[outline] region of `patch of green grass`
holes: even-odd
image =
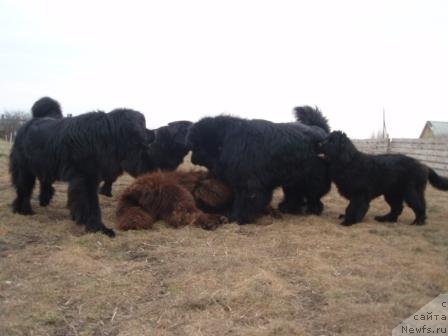
[[[435,205],[428,207],[427,211],[429,212],[427,213],[432,213],[437,214],[441,212],[441,208]]]
[[[415,247],[411,249],[413,250],[412,251],[416,253],[422,253],[425,251],[420,247]]]
[[[48,312],[42,317],[41,322],[47,325],[56,325],[63,321],[62,315],[61,317],[60,314],[56,312],[50,312],[52,311]]]
[[[328,294],[329,298],[336,300],[343,300],[349,297],[349,294],[345,292],[339,291],[335,291]]]

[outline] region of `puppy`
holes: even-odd
[[[212,178],[205,172],[157,172],[146,174],[138,178],[129,186],[125,190],[120,197],[116,212],[117,218],[117,227],[122,230],[139,229],[150,229],[156,220],[164,220],[169,226],[178,227],[188,225],[195,225],[209,230],[214,229],[224,221],[223,215],[215,214],[207,214],[200,210],[200,206],[219,211],[228,207],[232,200],[233,196],[231,189],[221,182]]]
[[[76,223],[85,225],[87,231],[95,232],[99,231],[109,236],[114,237],[114,231],[104,226],[101,216],[97,193],[99,183],[104,176],[109,176],[112,172],[124,167],[130,174],[137,175],[145,171],[139,159],[147,149],[147,140],[144,115],[139,112],[128,109],[118,109],[109,113],[99,112],[91,112],[76,117],[56,119],[50,118],[33,118],[19,129],[10,154],[10,172],[17,196],[13,203],[13,212],[25,215],[33,214],[30,201],[36,178],[38,178],[41,184],[40,205],[45,206],[49,204],[54,192],[52,183],[57,180],[67,181],[69,185],[68,192],[68,201],[72,217]]]
[[[448,179],[437,175],[435,171],[413,158],[399,154],[370,155],[358,151],[350,140],[343,132],[334,131],[324,141],[319,144],[319,151],[329,163],[331,177],[337,187],[340,194],[349,200],[342,225],[350,225],[360,222],[364,217],[369,207],[370,200],[383,195],[391,209],[388,214],[374,218],[380,222],[396,222],[403,209],[403,201],[412,209],[415,214],[414,224],[421,225],[425,224],[426,214],[425,198],[424,193],[428,179],[433,186],[441,190],[448,190]]]
[[[326,131],[315,131],[320,125],[310,126],[299,122],[293,123],[274,123],[264,120],[249,120],[229,116],[205,117],[190,127],[187,140],[192,152],[192,163],[207,167],[211,172],[230,186],[235,191],[235,197],[229,219],[242,224],[253,222],[267,207],[271,200],[274,187],[283,186],[287,196],[282,206],[283,210],[293,211],[301,207],[305,196],[311,204],[320,204],[320,198],[329,188],[330,181],[325,176],[325,169],[319,172],[315,183],[319,184],[321,178],[326,185],[315,193],[311,187],[306,190],[300,190],[308,183],[312,187],[317,163],[319,165],[316,149],[317,142],[325,139]],[[294,198],[294,192],[299,194]]]

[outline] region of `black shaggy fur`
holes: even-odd
[[[292,183],[283,185],[284,199],[279,205],[279,210],[285,213],[300,214],[305,213],[319,215],[323,212],[323,204],[319,199],[324,195],[329,192],[331,185],[331,181],[328,170],[327,163],[315,156],[313,156],[307,159],[307,164],[310,168],[310,174],[304,174],[302,179],[296,180]],[[313,143],[317,143],[327,136],[330,131],[328,120],[324,117],[319,109],[308,106],[294,107],[294,112],[297,123],[292,123],[300,127],[304,125],[308,125],[307,136],[310,137]]]
[[[63,118],[62,110],[59,103],[55,100],[49,97],[42,97],[34,103],[31,109],[33,118],[39,118],[48,117],[58,119]]]
[[[424,193],[428,179],[433,186],[441,190],[448,190],[448,179],[437,175],[434,170],[407,156],[399,154],[370,155],[358,151],[348,137],[340,131],[334,131],[320,145],[320,151],[329,163],[331,176],[341,195],[350,201],[345,213],[342,225],[350,225],[360,222],[366,214],[371,200],[382,195],[391,208],[388,214],[374,218],[379,222],[396,222],[403,209],[403,201],[415,212],[415,219],[413,224],[421,225],[425,224],[426,214],[426,209]]]
[[[28,122],[20,128],[10,154],[10,171],[17,196],[13,203],[13,211],[25,215],[33,215],[30,200],[36,177],[41,182],[41,192],[39,197],[40,205],[45,206],[49,204],[54,192],[52,184],[55,180],[69,181],[68,202],[72,218],[79,224],[85,225],[88,231],[100,231],[110,236],[114,236],[114,231],[105,227],[102,222],[97,193],[99,182],[106,176],[110,176],[112,172],[123,168],[133,175],[137,175],[146,170],[142,165],[140,158],[147,148],[146,139],[145,117],[139,112],[128,109],[118,109],[109,113],[99,112],[92,112],[70,118],[55,119],[49,118],[35,118]]]
[[[326,173],[325,166],[320,162],[315,149],[317,142],[323,140],[326,135],[326,131],[320,128],[307,125],[303,122],[289,123],[274,123],[264,120],[248,120],[229,116],[205,117],[191,127],[187,139],[192,151],[192,162],[206,167],[219,178],[229,184],[235,192],[235,198],[230,215],[230,220],[243,224],[254,221],[264,210],[271,201],[273,189],[282,185],[286,194],[282,209],[292,212],[301,208],[305,198],[311,209],[315,206],[317,212],[322,211],[321,207],[320,198],[329,189],[330,183]],[[315,175],[316,166],[321,167],[322,171]],[[309,121],[304,115],[304,120]]]
[[[175,170],[182,162],[189,150],[186,141],[187,134],[189,129],[193,123],[189,121],[176,121],[170,123],[166,126],[161,127],[155,130],[155,140],[149,147],[149,156],[153,162],[154,166],[163,170]]]
[[[112,197],[112,185],[123,172],[126,171],[134,177],[137,177],[137,174],[131,172],[133,171],[137,171],[139,175],[145,173],[149,172],[155,169],[153,164],[149,156],[149,144],[153,142],[155,138],[155,132],[146,128],[145,133],[146,137],[145,140],[146,148],[139,154],[140,156],[136,160],[139,164],[139,168],[135,169],[128,169],[126,166],[127,162],[123,162],[121,165],[109,168],[108,174],[103,177],[104,182],[100,188],[99,193],[103,195],[108,197]]]
[[[148,150],[141,159],[146,168],[150,168],[151,171],[158,169],[170,171],[174,170],[182,163],[183,159],[189,150],[186,144],[186,135],[192,123],[188,121],[176,121],[170,123],[167,125],[154,130],[147,130]],[[100,190],[100,193],[106,196],[112,196],[112,185],[123,171],[120,170],[105,179],[104,183]]]

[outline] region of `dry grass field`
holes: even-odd
[[[119,232],[114,240],[99,234],[87,234],[70,220],[66,207],[66,185],[58,182],[55,198],[48,208],[39,208],[34,192],[33,205],[37,215],[26,217],[12,214],[9,206],[14,196],[7,169],[9,148],[7,144],[0,143],[0,336],[23,335],[118,335],[122,336],[161,335],[388,335],[399,322],[441,293],[448,291],[448,194],[427,188],[428,222],[424,227],[408,226],[414,217],[407,207],[398,224],[379,224],[372,219],[375,214],[387,212],[387,208],[383,200],[374,201],[364,223],[348,228],[339,226],[337,218],[347,204],[334,190],[324,198],[326,209],[321,217],[284,216],[280,219],[261,218],[257,224],[242,226],[227,224],[212,232],[190,227],[172,229],[160,222],[150,231]],[[116,196],[132,179],[123,176],[114,186],[114,198],[110,199],[100,196],[105,224],[113,228]],[[276,193],[274,203],[282,196]]]

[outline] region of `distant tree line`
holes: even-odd
[[[4,111],[0,116],[0,138],[12,142],[14,139],[18,128],[31,118],[30,113],[18,110],[14,111]]]

